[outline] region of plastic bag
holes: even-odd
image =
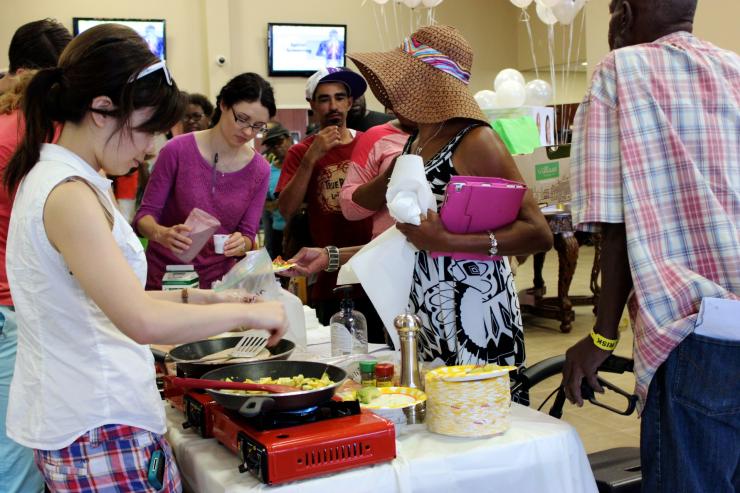
[[[221,280],[213,283],[213,290],[219,292],[231,289],[243,289],[264,299],[275,299],[279,296],[280,286],[276,283],[271,258],[265,247],[258,250],[248,252]]]

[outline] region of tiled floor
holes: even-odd
[[[610,448],[628,446],[639,446],[639,420],[635,414],[627,417],[621,416],[585,402],[582,409],[566,403],[563,419],[575,426],[588,453]],[[595,320],[591,306],[575,307],[576,315],[572,331],[566,334],[560,332],[558,321],[536,317],[524,314],[526,356],[526,364],[531,365],[548,357],[563,354],[573,344],[589,333]],[[589,281],[594,251],[593,247],[581,247],[579,254],[579,261],[569,294],[589,294]],[[557,293],[557,254],[553,250],[547,254],[543,271],[549,297]],[[559,385],[560,376],[545,381],[532,390],[533,406],[537,406]],[[516,278],[517,289],[522,290],[532,286],[532,263],[531,258],[518,267]],[[628,327],[622,331],[619,345],[615,353],[619,355],[631,357],[632,345],[632,334]],[[608,380],[622,389],[632,392],[634,384],[633,374],[609,375]],[[616,406],[621,406],[624,402],[623,398],[618,399],[605,395],[602,402],[611,402]],[[543,410],[549,409],[549,403]]]

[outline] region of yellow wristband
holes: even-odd
[[[618,339],[609,339],[601,335],[596,333],[592,330],[590,335],[593,341],[594,345],[600,349],[607,351],[613,351],[616,347],[618,343]]]

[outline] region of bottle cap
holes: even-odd
[[[380,378],[383,377],[392,378],[394,374],[394,365],[391,363],[378,363],[375,369],[376,377]]]
[[[367,360],[369,361],[360,361],[359,363],[359,367],[360,371],[364,373],[368,373],[375,372],[377,361],[371,360]]]

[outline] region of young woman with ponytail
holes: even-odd
[[[262,155],[255,151],[250,143],[257,135],[266,133],[267,122],[277,113],[271,86],[257,74],[245,73],[235,77],[221,89],[210,129],[178,136],[167,143],[159,154],[146,188],[140,208],[133,221],[140,234],[150,239],[147,251],[148,270],[147,289],[159,289],[167,265],[183,263],[175,256],[187,248],[191,241],[188,237],[189,228],[183,224],[192,209],[196,206],[217,218],[222,223],[216,233],[231,235],[225,245],[223,254],[216,253],[213,242],[209,241],[192,263],[199,275],[201,287],[208,288],[230,270],[239,258],[252,249],[269,186],[270,165]]]
[[[51,491],[158,491],[147,479],[147,466],[154,452],[161,451],[165,458],[164,486],[160,491],[181,491],[180,480],[170,449],[163,437],[166,422],[154,378],[153,360],[148,343],[176,344],[200,339],[241,326],[270,330],[272,344],[286,331],[283,307],[276,303],[221,303],[227,298],[202,289],[179,292],[145,292],[146,261],[140,242],[109,197],[110,182],[99,173],[119,176],[144,159],[152,145],[154,133],[168,129],[180,118],[185,104],[164,63],[151,54],[145,42],[130,28],[106,23],[79,34],[61,54],[58,67],[40,70],[29,83],[22,106],[26,123],[25,134],[4,175],[4,184],[15,197],[8,236],[7,271],[18,320],[18,350],[8,409],[7,432],[11,439],[34,450],[35,461]],[[58,123],[64,125],[56,145],[48,143]]]

